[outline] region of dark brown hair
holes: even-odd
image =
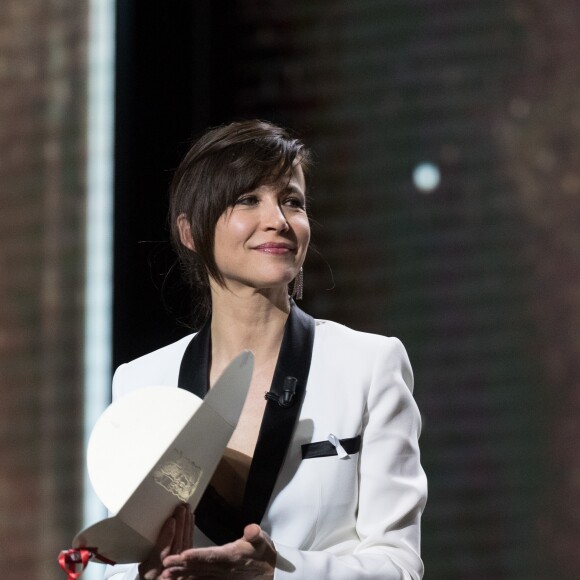
[[[199,290],[200,295],[196,315],[198,321],[208,316],[211,310],[209,283],[210,276],[220,284],[224,282],[215,262],[214,253],[215,228],[218,220],[225,210],[233,205],[240,196],[264,184],[277,182],[282,177],[291,175],[293,166],[299,162],[305,171],[310,163],[310,152],[299,139],[291,135],[287,130],[268,122],[257,120],[248,120],[212,128],[195,141],[176,170],[170,187],[169,214],[172,244],[178,256],[186,283]],[[177,218],[184,213],[190,223],[195,252],[185,247],[180,241]]]

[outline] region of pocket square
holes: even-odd
[[[358,453],[360,451],[361,441],[361,436],[359,435],[351,438],[337,439],[334,444],[331,442],[330,437],[336,437],[331,434],[328,440],[304,444],[301,446],[302,454],[302,459],[318,458],[339,455],[336,443],[338,442],[347,455]]]

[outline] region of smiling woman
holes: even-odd
[[[214,259],[220,276],[212,292],[228,291],[236,293],[257,291],[270,293],[271,300],[276,300],[273,294],[277,293],[282,301],[286,300],[288,284],[296,277],[304,261],[310,237],[310,229],[305,204],[305,177],[299,161],[291,168],[291,174],[283,176],[276,181],[259,186],[255,190],[242,194],[219,218],[215,228],[214,241]],[[181,244],[195,253],[195,243],[192,237],[191,223],[184,212],[177,219]]]
[[[361,333],[329,321],[315,320],[298,308],[289,295],[289,283],[298,286],[310,238],[310,229],[306,208],[306,178],[310,152],[285,130],[263,121],[245,121],[210,130],[192,146],[176,173],[171,187],[170,214],[173,241],[187,281],[202,292],[201,331],[118,368],[113,383],[114,398],[153,383],[188,389],[203,398],[232,358],[245,348],[254,351],[254,372],[241,417],[208,488],[193,515],[186,506],[178,505],[159,533],[157,544],[145,561],[134,565],[109,567],[106,577],[118,579],[283,578],[382,579],[422,578],[423,568],[419,553],[420,519],[426,496],[426,480],[419,461],[420,416],[412,396],[413,376],[405,350],[397,339]]]
[[[301,142],[283,129],[262,121],[235,123],[209,131],[192,146],[175,174],[171,188],[170,222],[173,244],[184,267],[185,277],[193,288],[202,290],[202,299],[199,305],[199,314],[203,320],[211,309],[210,280],[224,286],[223,274],[216,262],[223,246],[216,238],[232,218],[236,229],[250,230],[255,220],[275,220],[266,227],[275,228],[248,242],[255,246],[271,242],[287,243],[294,246],[295,262],[300,262],[294,276],[298,273],[304,259],[309,239],[309,224],[306,216],[305,181],[304,173],[310,166],[310,153]],[[304,244],[296,236],[306,228],[308,234]],[[275,211],[267,215],[268,206]],[[244,215],[248,215],[246,219],[236,219]],[[297,228],[291,227],[291,223],[297,223]]]

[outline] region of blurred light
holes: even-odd
[[[434,164],[427,161],[416,166],[413,172],[413,181],[416,188],[420,191],[426,193],[432,192],[439,186],[441,179],[440,169]]]
[[[509,105],[512,116],[516,118],[522,119],[527,117],[530,113],[531,108],[529,102],[523,99],[519,98],[515,98],[511,100]]]
[[[89,5],[87,143],[88,156],[87,161],[86,269],[85,310],[84,453],[85,457],[89,437],[95,422],[109,402],[111,365],[113,214],[113,149],[114,127],[114,44],[115,0],[90,0]],[[83,528],[106,516],[106,510],[93,492],[88,475],[85,460],[83,499]],[[104,567],[99,565],[90,565],[83,576],[89,580],[102,578]]]

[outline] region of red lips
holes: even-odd
[[[260,251],[273,254],[283,254],[288,253],[294,250],[294,246],[288,243],[284,243],[268,242],[269,243],[260,244],[253,249]]]

